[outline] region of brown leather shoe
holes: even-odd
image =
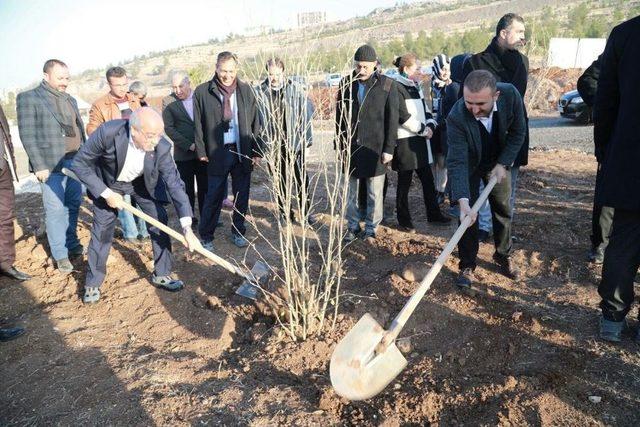
[[[507,257],[494,253],[493,257],[496,262],[500,268],[500,273],[516,281],[520,280],[522,275],[520,270],[515,263],[511,257]]]

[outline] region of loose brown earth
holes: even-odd
[[[33,236],[42,214],[39,195],[23,195],[18,198],[18,218],[24,232],[19,239],[17,265],[37,277],[24,285],[0,278],[0,319],[26,326],[28,334],[19,340],[0,344],[0,425],[58,424],[171,425],[221,424],[230,425],[486,425],[639,425],[640,347],[631,342],[630,331],[622,345],[606,345],[596,339],[599,269],[586,265],[595,164],[591,156],[568,151],[531,153],[530,165],[522,172],[516,221],[515,256],[527,275],[520,284],[499,275],[491,261],[492,245],[481,244],[477,286],[474,293],[464,294],[455,289],[456,258],[451,258],[401,335],[410,338],[407,369],[380,395],[366,402],[347,402],[332,393],[327,367],[334,345],[366,311],[385,323],[398,311],[418,284],[400,278],[406,263],[432,264],[453,229],[428,226],[420,206],[419,183],[413,184],[412,203],[418,234],[412,236],[384,226],[372,246],[359,240],[348,248],[337,329],[302,343],[291,342],[251,305],[233,293],[240,280],[178,247],[175,273],[188,284],[184,291],[173,294],[154,289],[147,280],[152,263],[150,245],[137,246],[116,239],[101,302],[94,306],[83,306],[79,298],[84,276],[84,260],[75,260],[76,274],[60,276],[47,259],[42,239]],[[229,245],[222,232],[216,241],[218,252],[241,259],[244,252]],[[83,243],[88,243],[88,210],[82,210],[80,232]],[[261,219],[267,215],[267,202],[254,202],[254,214]],[[262,219],[262,232],[273,236],[272,220]],[[590,396],[601,396],[601,403],[592,403]],[[386,202],[391,206],[395,186]],[[264,200],[259,190],[253,195]]]

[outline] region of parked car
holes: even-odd
[[[576,89],[562,95],[558,103],[558,110],[561,116],[565,118],[569,118],[585,124],[592,122],[592,110],[584,101]]]
[[[341,74],[337,73],[331,73],[326,76],[325,81],[328,87],[336,86],[339,86],[342,77]]]

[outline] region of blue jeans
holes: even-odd
[[[134,218],[134,215],[123,209],[118,212],[118,218],[121,224],[123,234],[125,239],[136,239],[139,235],[143,238],[150,237],[146,227],[146,222],[140,218]],[[124,195],[124,202],[131,204],[131,195]]]
[[[515,210],[516,187],[517,187],[518,176],[520,167],[519,166],[515,166],[511,168],[511,195],[510,199],[511,217],[512,222]]]
[[[76,248],[81,245],[77,235],[77,224],[79,208],[82,200],[82,188],[79,182],[66,176],[60,172],[52,172],[46,182],[41,184],[47,237],[52,257],[57,261],[68,257],[68,251]],[[61,167],[71,168],[73,158],[61,161]]]
[[[478,225],[479,229],[488,232],[492,232],[492,214],[490,205],[488,199],[487,199],[482,206],[478,213]],[[480,180],[479,193],[481,193],[484,189],[484,185],[483,180]]]
[[[359,230],[360,214],[358,207],[358,188],[360,180],[366,180],[367,192],[367,200],[365,224],[365,232],[375,233],[377,227],[383,219],[383,192],[385,177],[387,175],[378,175],[380,176],[360,179],[349,176],[348,199],[346,217],[349,230],[354,231]]]

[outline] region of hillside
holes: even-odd
[[[141,80],[149,86],[151,97],[161,97],[168,93],[169,77],[173,70],[181,69],[189,71],[195,84],[208,79],[213,72],[216,53],[228,49],[238,54],[242,61],[244,77],[250,80],[261,79],[263,58],[276,53],[287,60],[289,73],[304,75],[310,81],[322,80],[326,72],[335,71],[342,72],[349,67],[354,48],[365,41],[375,45],[383,64],[389,64],[394,56],[411,50],[427,61],[437,53],[475,52],[485,48],[492,35],[494,26],[500,16],[508,12],[516,12],[524,16],[527,24],[529,42],[527,50],[533,68],[542,67],[550,37],[605,37],[611,27],[621,21],[640,12],[640,0],[603,0],[599,1],[557,0],[514,0],[508,1],[432,0],[389,8],[377,8],[367,15],[311,28],[282,31],[251,37],[230,34],[224,41],[214,39],[202,44],[174,48],[160,52],[152,52],[121,62],[133,79]],[[106,91],[105,68],[101,69],[87,70],[74,77],[69,92],[90,102]],[[10,110],[11,105],[4,103],[5,111]]]

